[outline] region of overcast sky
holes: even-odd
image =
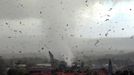
[[[70,58],[74,57],[73,53],[76,51],[92,51],[88,54],[93,54],[92,52],[94,52],[94,54],[100,54],[115,53],[122,51],[128,52],[129,51],[133,51],[134,47],[133,45],[134,43],[133,37],[134,35],[134,1],[132,0],[0,0],[0,52],[1,54],[12,53],[30,53],[28,52],[47,54],[48,50],[51,50],[56,56],[60,56],[64,55]]]

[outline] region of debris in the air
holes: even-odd
[[[124,30],[124,28],[121,29]]]
[[[110,50],[113,48],[108,48]]]
[[[110,28],[105,34],[105,36],[109,36],[108,35],[111,30]]]
[[[44,47],[40,48],[43,50],[44,50]]]
[[[67,24],[66,26],[68,27],[70,25]]]
[[[20,23],[21,24],[22,24],[21,20]]]
[[[131,36],[130,39],[134,39],[134,36]]]
[[[78,48],[78,45],[74,46],[77,48]]]
[[[62,0],[60,3],[61,4],[63,4]]]
[[[84,54],[83,50],[81,53],[82,54]]]
[[[107,21],[109,21],[109,19],[104,20]]]
[[[91,54],[92,53],[95,51],[91,50]]]
[[[62,8],[63,11],[65,8]]]
[[[51,30],[53,28],[50,27],[47,29]]]
[[[14,30],[14,32],[17,32],[17,30]]]
[[[111,11],[113,9],[111,8],[108,10]]]
[[[101,41],[97,40],[94,45],[97,46],[97,44]]]
[[[109,33],[105,33],[105,36],[109,35],[107,34]]]
[[[65,56],[63,55],[62,55],[63,57]]]
[[[88,8],[88,4],[84,4],[87,6]]]
[[[109,17],[110,17],[110,15],[106,15]]]
[[[89,1],[87,0],[84,2],[87,3]]]
[[[7,27],[10,28],[10,26]]]
[[[12,38],[10,35],[8,38]]]
[[[66,57],[66,60],[68,60],[68,57]]]
[[[39,49],[38,52],[41,52]]]
[[[22,33],[22,31],[18,31],[21,33]]]
[[[133,9],[130,8],[129,10],[131,11]]]
[[[67,31],[67,29],[63,30],[66,31]]]
[[[42,14],[42,11],[40,11],[40,14]]]
[[[112,30],[110,29],[109,29],[108,32]]]
[[[21,7],[23,7],[23,4],[20,4]]]
[[[20,7],[24,8],[24,6],[21,2],[20,4],[19,2],[18,7]]]
[[[19,53],[22,53],[22,51],[19,51]]]
[[[79,36],[82,37],[82,35]]]
[[[101,36],[101,33],[98,35]]]
[[[114,23],[119,23],[117,21]]]
[[[8,25],[7,21],[5,24]]]
[[[69,35],[72,37],[74,37],[74,34]]]
[[[64,38],[62,35],[61,37],[62,41]]]

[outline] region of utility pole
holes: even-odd
[[[112,75],[113,72],[112,63],[111,59],[109,59],[108,70],[108,75]]]
[[[50,60],[51,64],[52,67],[55,68],[55,63],[53,54],[49,51]]]

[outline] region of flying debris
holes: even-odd
[[[131,11],[133,9],[130,8],[129,10]]]
[[[115,30],[112,31],[115,32]]]
[[[97,46],[97,44],[101,41],[97,40],[94,45]]]
[[[109,19],[104,20],[107,21],[109,21]]]
[[[105,36],[108,36],[108,33],[105,33]]]
[[[67,31],[67,29],[63,30],[66,31]]]
[[[110,29],[109,29],[108,32],[112,30]]]
[[[117,21],[114,23],[119,23]]]
[[[64,40],[64,38],[65,37],[61,36],[61,39]]]
[[[83,50],[81,53],[82,54],[84,54]]]
[[[19,31],[19,33],[22,33],[22,31]]]
[[[110,15],[106,15],[109,17],[110,17]]]
[[[19,6],[23,8],[24,8],[24,5],[20,3],[19,2]]]
[[[82,35],[79,36],[82,37]]]
[[[87,6],[88,8],[88,4],[84,4]]]
[[[68,57],[66,57],[66,60],[68,60]]]
[[[74,46],[77,48],[78,48],[78,45]]]
[[[113,48],[110,48],[112,47],[108,48],[110,50]]]
[[[68,27],[70,25],[67,24],[66,26]]]
[[[108,34],[111,30],[110,28],[105,34],[106,38],[108,35]]]
[[[69,35],[72,37],[74,37],[74,34]]]
[[[131,36],[130,39],[134,39],[134,36]]]
[[[40,14],[42,14],[42,11],[40,11]]]
[[[62,11],[63,10],[66,8],[62,7]],[[63,4],[62,2],[61,6]]]
[[[14,30],[14,32],[17,32],[17,30]]]
[[[22,7],[23,7],[23,4],[19,5]]]
[[[22,51],[19,51],[19,53],[22,53]]]
[[[111,11],[113,9],[111,8],[108,10]]]
[[[53,28],[50,27],[47,29],[51,30]]]
[[[12,38],[10,35],[8,38]]]
[[[60,4],[62,5],[63,3],[61,0]]]
[[[7,21],[5,24],[8,25]]]
[[[21,20],[19,23],[22,24]]]
[[[42,51],[38,50],[39,53]]]
[[[44,50],[44,47],[40,48],[43,50]]]
[[[124,28],[121,29],[124,30]]]
[[[88,1],[88,0],[85,1],[86,4],[85,4],[88,8],[88,3],[87,5]]]
[[[91,50],[91,54],[92,53],[95,51]]]
[[[87,3],[89,1],[87,0],[84,2]]]

